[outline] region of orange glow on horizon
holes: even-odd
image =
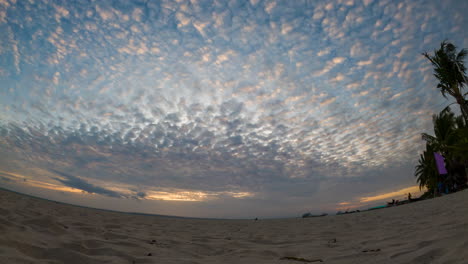
[[[152,200],[174,201],[193,201],[191,202],[203,201],[207,199],[208,194],[201,192],[197,191],[193,192],[187,191],[170,192],[160,191],[153,191],[155,192],[150,192],[145,198]]]
[[[67,192],[74,193],[82,193],[86,191],[70,187],[57,185],[48,183],[31,180],[28,180],[26,183],[31,186],[34,187],[42,188],[51,190]]]
[[[216,199],[220,197],[225,196],[237,199],[241,199],[254,196],[254,194],[249,192],[237,192],[233,191],[215,192],[185,189],[163,188],[153,188],[155,189],[145,191],[146,195],[144,199],[152,200],[169,201],[192,202],[199,202]],[[94,194],[81,189],[35,180],[28,176],[0,170],[0,172],[3,176],[12,180],[28,186],[58,191],[74,193],[79,193]],[[96,184],[110,190],[130,196],[135,194],[130,191],[134,186],[126,184],[121,184],[117,183],[111,184],[99,181],[93,180],[90,183]]]
[[[364,203],[382,200],[389,199],[397,198],[399,197],[406,196],[408,193],[419,194],[421,191],[418,186],[411,186],[413,187],[409,187],[395,191],[372,196],[363,197],[359,198],[359,202]]]
[[[174,189],[169,191],[150,191],[145,198],[152,200],[175,201],[200,202],[215,199],[221,196],[227,196],[240,199],[254,196],[253,194],[248,192],[206,192],[202,191],[184,190]]]
[[[372,196],[366,196],[355,199],[350,202],[341,202],[336,204],[335,210],[346,210],[358,208],[363,207],[371,202],[379,201],[383,201],[389,199],[406,199],[409,192],[415,197],[421,194],[424,190],[420,190],[418,186],[413,186],[394,191],[388,192]]]
[[[66,186],[49,183],[35,180],[31,178],[21,174],[3,171],[0,171],[0,173],[4,175],[3,176],[13,180],[16,181],[22,181],[22,183],[33,187],[47,189],[51,190],[68,192],[75,193],[81,193],[84,191],[82,190]]]

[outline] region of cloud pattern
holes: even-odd
[[[462,47],[468,47],[468,40],[462,32],[468,21],[461,11],[468,7],[463,1],[295,1],[107,1],[76,3],[61,1],[2,1],[0,5],[0,109],[0,145],[4,169],[19,170],[26,164],[49,170],[50,177],[64,185],[114,197],[134,197],[145,199],[148,187],[188,189],[246,198],[238,193],[249,193],[249,199],[274,199],[279,196],[294,203],[294,197],[309,197],[322,193],[321,186],[351,178],[378,189],[379,183],[412,182],[412,168],[422,147],[419,133],[431,130],[430,116],[449,104],[437,93],[431,67],[420,54],[433,49],[443,40],[448,38]],[[84,179],[134,186],[130,196],[88,182]],[[383,176],[398,167],[410,168],[390,181]],[[338,199],[346,199],[358,193],[336,193]]]
[[[60,182],[64,185],[90,193],[92,193],[104,195],[111,197],[120,198],[121,196],[119,193],[91,184],[84,180],[78,177],[62,172],[54,170],[50,170],[57,174],[58,174],[66,179],[57,178],[56,180]],[[140,197],[144,197],[144,193],[140,192],[137,195]]]

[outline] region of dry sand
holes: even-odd
[[[34,198],[7,191],[0,190],[0,263],[282,263],[307,263],[311,261],[317,263],[468,263],[468,190],[434,199],[391,208],[346,215],[302,219],[258,220],[211,220],[183,219],[127,214],[77,207]]]

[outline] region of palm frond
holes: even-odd
[[[433,143],[438,140],[437,139],[437,138],[433,136],[426,133],[422,133],[421,135],[422,139],[426,141],[428,144],[432,145],[432,143]]]

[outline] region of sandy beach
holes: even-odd
[[[7,191],[0,190],[0,258],[3,263],[285,263],[468,263],[468,190],[438,198],[390,208],[353,214],[302,219],[252,220],[212,220],[175,218],[118,213],[73,206],[35,198]]]

